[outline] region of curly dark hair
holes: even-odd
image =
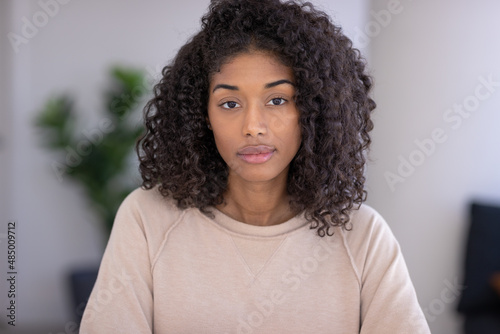
[[[236,55],[254,50],[270,52],[293,70],[296,82],[296,105],[300,113],[302,143],[290,165],[287,187],[291,201],[290,206],[298,212],[304,211],[307,220],[320,236],[333,235],[333,226],[347,227],[350,212],[355,204],[359,205],[366,200],[364,169],[367,150],[371,142],[369,134],[373,127],[370,115],[376,104],[368,95],[373,82],[365,70],[365,61],[339,27],[333,24],[327,15],[309,3],[283,2],[276,0],[213,0],[202,20],[202,30],[182,47],[171,63],[163,69],[161,81],[154,87],[154,96],[145,107],[145,122],[146,132],[136,145],[144,188],[150,189],[158,185],[162,195],[175,199],[179,208],[196,207],[206,214],[210,213],[210,207],[224,203],[223,194],[227,187],[228,167],[218,152],[213,134],[206,126],[210,77]]]

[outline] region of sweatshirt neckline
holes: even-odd
[[[211,211],[214,215],[214,222],[223,228],[237,234],[249,236],[262,237],[271,237],[278,236],[290,233],[308,224],[308,223],[304,216],[304,212],[302,212],[288,220],[279,224],[267,226],[258,226],[245,223],[234,219],[228,216],[214,207],[212,207]]]

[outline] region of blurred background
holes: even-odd
[[[463,319],[456,311],[463,280],[463,266],[468,229],[470,201],[475,200],[500,205],[500,20],[500,2],[493,0],[464,1],[398,0],[317,0],[312,2],[330,14],[366,57],[374,80],[374,97],[378,105],[374,118],[373,144],[368,169],[368,202],[385,217],[400,243],[422,307],[433,333],[461,333]],[[49,99],[66,92],[74,97],[73,108],[79,120],[75,130],[76,134],[106,133],[106,92],[110,86],[110,69],[116,65],[144,72],[144,86],[154,83],[163,67],[198,28],[200,19],[209,4],[209,0],[151,1],[1,0],[0,8],[0,246],[4,255],[7,243],[7,222],[17,221],[17,266],[16,327],[37,333],[76,333],[75,316],[78,312],[73,305],[67,277],[74,268],[91,267],[99,263],[107,238],[98,214],[92,208],[83,186],[57,168],[67,157],[43,146],[44,134],[34,123]],[[7,306],[7,283],[3,275],[0,282],[2,309]],[[2,255],[0,273],[7,273],[6,256]],[[137,174],[132,173],[127,182],[138,182]],[[7,328],[3,314],[0,332]],[[132,158],[128,164],[135,169],[136,163]]]

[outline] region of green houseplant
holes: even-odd
[[[143,101],[149,88],[142,71],[121,67],[113,67],[110,72],[110,86],[104,93],[105,108],[98,123],[93,128],[84,129],[79,125],[72,97],[68,94],[62,94],[48,101],[36,118],[36,126],[42,130],[45,145],[57,155],[58,159],[53,161],[51,167],[61,183],[66,178],[75,181],[82,187],[90,205],[94,209],[101,223],[104,233],[109,236],[117,209],[126,196],[139,185],[139,175],[133,160],[135,143],[142,131],[142,126],[139,122]],[[97,277],[98,266],[87,268],[76,268],[69,273],[69,283],[73,300],[76,320],[80,321],[89,296]]]
[[[48,101],[36,119],[36,125],[41,128],[44,136],[44,144],[50,149],[57,152],[59,159],[52,162],[51,166],[58,179],[70,178],[78,183],[82,187],[90,205],[94,209],[102,223],[103,229],[109,236],[117,209],[123,200],[138,184],[137,172],[133,173],[130,167],[135,143],[142,131],[139,121],[138,113],[148,88],[144,73],[138,70],[121,67],[115,67],[110,70],[111,84],[104,94],[106,108],[104,114],[96,126],[90,129],[82,129],[78,124],[73,99],[67,94],[62,94]]]

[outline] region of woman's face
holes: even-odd
[[[301,133],[299,123],[299,112],[294,102],[295,88],[292,69],[282,64],[277,58],[265,53],[252,52],[238,55],[225,64],[212,76],[209,89],[208,120],[213,132],[218,151],[229,167],[229,178],[237,177],[249,182],[263,182],[273,180],[280,176],[286,180],[289,164],[298,151],[301,141]]]

